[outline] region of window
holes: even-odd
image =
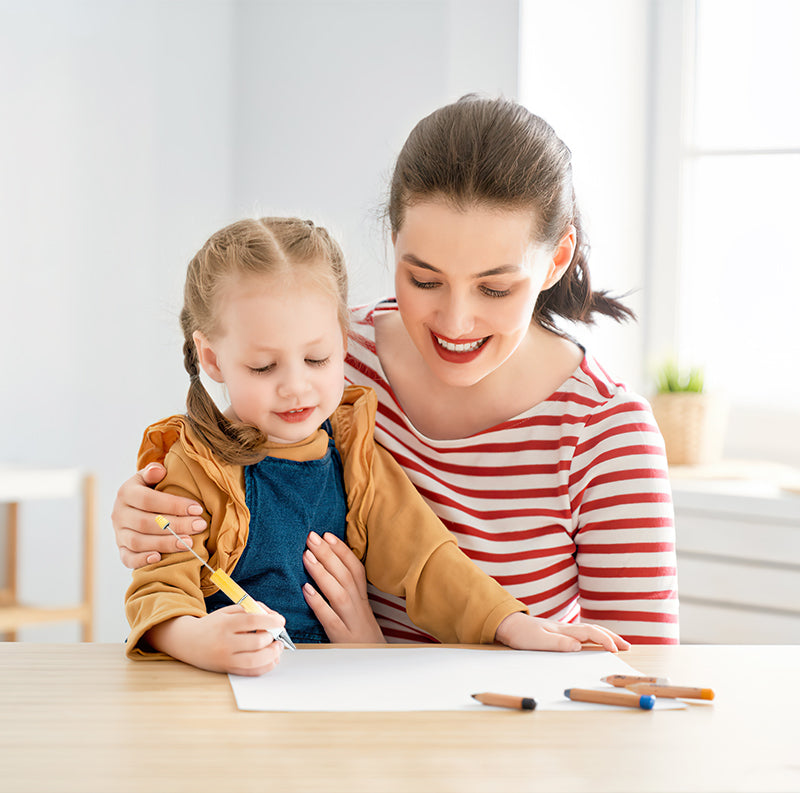
[[[800,213],[800,50],[795,44],[800,28],[800,5],[792,0],[688,0],[682,3],[657,3],[654,16],[653,148],[650,265],[650,325],[647,346],[652,357],[671,346],[682,361],[705,365],[709,386],[725,392],[731,405],[728,454],[800,463],[800,250],[796,228]]]

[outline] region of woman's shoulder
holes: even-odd
[[[376,317],[388,312],[394,312],[398,310],[396,298],[390,297],[364,304],[350,307],[350,316],[352,325],[359,327],[374,327],[374,322]]]
[[[577,398],[587,399],[587,405],[599,408],[613,404],[640,404],[649,410],[649,405],[644,397],[631,390],[625,382],[616,378],[592,355],[586,351],[581,362],[559,391],[571,393]]]

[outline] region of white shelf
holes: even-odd
[[[800,493],[793,492],[800,474],[796,469],[762,463],[728,461],[714,466],[670,469],[676,524],[681,631],[681,641],[699,643],[800,643]]]
[[[0,464],[0,502],[18,502],[30,500],[70,498],[80,492],[83,472],[76,468],[42,468],[20,465]]]

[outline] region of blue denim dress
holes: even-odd
[[[309,579],[302,561],[308,535],[312,530],[320,534],[330,532],[343,540],[345,536],[347,507],[341,459],[330,433],[328,421],[324,428],[329,432],[329,444],[324,457],[315,460],[297,461],[268,457],[256,464],[244,467],[246,503],[251,515],[248,542],[231,576],[254,598],[285,616],[287,631],[295,642],[319,643],[328,641],[323,628],[305,601],[301,588]],[[208,613],[231,603],[223,593],[217,592],[205,599]]]

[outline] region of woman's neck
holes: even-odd
[[[434,375],[409,337],[398,312],[376,315],[375,322],[376,352],[391,387],[407,417],[419,432],[432,439],[445,440],[465,438],[509,420],[545,400],[571,376],[583,358],[583,352],[575,343],[533,324],[526,338],[507,362],[476,383],[467,387],[446,384]]]

